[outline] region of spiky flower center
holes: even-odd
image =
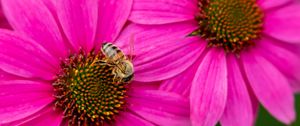
[[[103,125],[104,122],[109,122],[113,120],[115,115],[120,111],[125,103],[126,91],[125,83],[113,81],[114,76],[112,73],[113,66],[109,65],[101,64],[98,62],[105,59],[104,55],[100,51],[98,54],[94,54],[94,51],[88,54],[84,54],[81,50],[80,54],[71,56],[61,64],[62,70],[53,84],[56,93],[55,95],[56,99],[55,106],[63,110],[65,119],[69,122],[69,125]]]
[[[262,26],[263,14],[262,12],[256,3],[256,0],[199,0],[198,5],[199,5],[200,13],[196,17],[197,22],[198,20],[199,28],[190,35],[199,35],[204,38],[209,42],[208,46],[220,46],[224,48],[226,52],[233,52],[237,53],[241,51],[245,47],[254,44],[252,40],[259,38],[262,30]]]

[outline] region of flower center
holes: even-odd
[[[197,22],[198,20],[199,28],[190,34],[191,36],[198,35],[204,38],[209,42],[208,46],[215,46],[220,47],[220,46],[224,48],[226,52],[231,52],[238,53],[245,47],[254,44],[252,40],[259,38],[262,30],[263,16],[262,12],[256,3],[256,0],[199,0],[198,5],[199,5],[200,13],[196,17]]]
[[[62,69],[61,73],[58,75],[56,80],[53,85],[55,92],[55,99],[56,97],[55,107],[63,109],[64,118],[68,121],[69,125],[103,125],[104,122],[109,122],[113,120],[115,115],[124,108],[126,93],[126,83],[118,81],[114,81],[115,74],[112,73],[114,66],[103,63],[99,63],[107,58],[100,51],[97,55],[93,51],[85,55],[82,50],[78,55],[71,56],[61,64]]]

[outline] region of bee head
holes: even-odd
[[[121,62],[120,63],[120,71],[123,75],[123,82],[127,82],[131,81],[134,75],[133,76],[134,72],[133,65],[129,60],[125,60]]]
[[[133,79],[134,75],[132,74],[131,74],[127,77],[123,78],[122,82],[123,80],[123,82],[128,83]]]

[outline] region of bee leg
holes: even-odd
[[[116,69],[113,69],[112,72],[113,76],[114,74],[113,81],[114,82],[118,82],[118,78],[116,73]]]
[[[103,65],[107,65],[107,62],[103,60],[98,60],[93,63],[94,64]]]
[[[100,60],[96,62],[98,65],[106,65],[111,66],[113,65],[109,62],[104,60]]]
[[[103,65],[114,66],[114,62],[111,62],[113,61],[106,59],[108,60],[101,60],[97,61],[99,65]]]
[[[114,82],[119,82],[119,81],[118,77],[114,76],[113,81]]]

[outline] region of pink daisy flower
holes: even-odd
[[[134,0],[133,9],[129,19],[135,23],[128,26],[123,34],[136,33],[136,41],[147,44],[159,52],[161,57],[168,57],[169,63],[167,64],[161,63],[167,67],[172,66],[173,73],[168,74],[169,80],[164,81],[160,89],[179,93],[189,97],[190,101],[191,116],[192,124],[199,126],[211,126],[219,122],[224,126],[242,126],[253,125],[260,104],[267,109],[269,113],[282,122],[289,125],[295,118],[293,90],[299,90],[300,74],[300,61],[299,50],[300,38],[299,34],[300,30],[300,4],[293,0],[185,0]],[[152,59],[143,59],[146,62]],[[157,60],[162,60],[165,58],[161,58]]]
[[[152,77],[162,78],[168,73],[163,73],[152,71],[161,68],[149,63],[137,60],[141,58],[153,57],[156,53],[152,51],[145,53],[138,49],[135,50],[134,55],[137,59],[133,62],[135,71],[134,74],[135,78],[131,83],[117,82],[113,80],[115,76],[112,72],[113,66],[109,65],[98,64],[99,60],[107,58],[99,50],[102,42],[115,42],[117,37],[125,24],[130,13],[132,5],[132,0],[66,0],[54,2],[55,1],[27,0],[3,0],[2,3],[8,20],[16,32],[5,30],[0,30],[0,111],[0,125],[45,125],[53,126],[70,124],[75,125],[172,125],[189,125],[190,121],[189,116],[189,107],[187,99],[177,94],[159,90],[155,80],[151,81]],[[115,45],[122,45],[121,49],[127,50],[129,41],[118,41]],[[138,82],[141,78],[149,81],[149,83]],[[143,43],[135,42],[136,46],[142,46]]]

